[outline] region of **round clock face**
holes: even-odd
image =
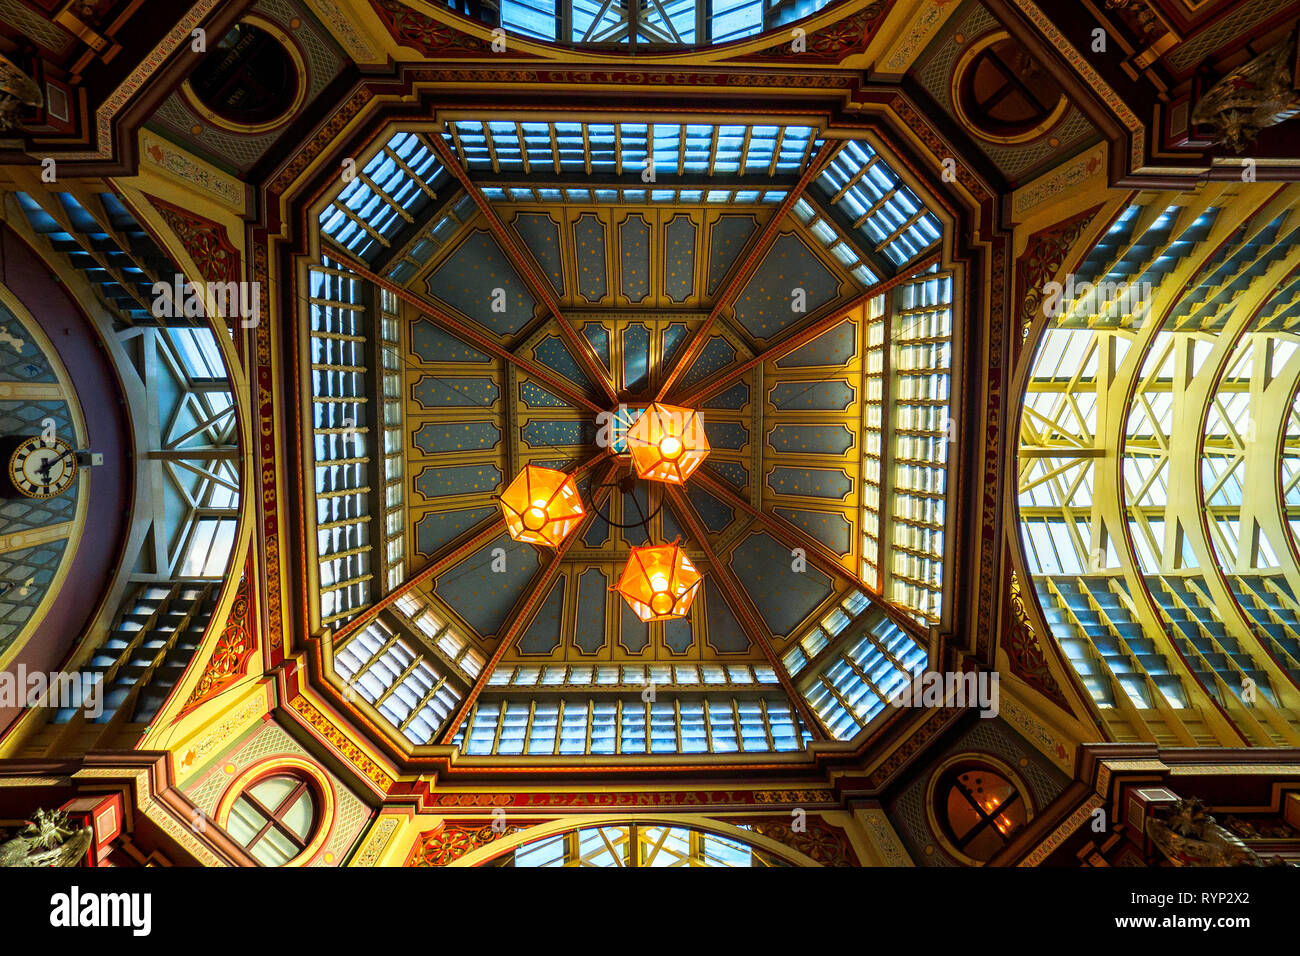
[[[14,488],[23,495],[32,498],[42,499],[54,497],[63,493],[72,485],[77,469],[75,448],[63,439],[56,438],[48,441],[39,435],[22,440],[9,459],[8,478]]]

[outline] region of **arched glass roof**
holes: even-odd
[[[1300,313],[1300,192],[1211,188],[1190,197],[1150,196],[1122,210],[1070,278],[1077,290],[1098,289],[1075,297],[1048,324],[1034,360],[1021,423],[1019,511],[1027,564],[1050,628],[1108,727],[1119,737],[1188,745],[1210,743],[1294,744],[1298,736],[1286,716],[1300,701],[1300,633],[1296,626],[1300,585],[1292,528],[1300,512],[1288,463],[1300,438],[1294,403],[1300,372],[1294,328]]]
[[[578,44],[613,44],[639,46],[716,45],[755,36],[796,21],[817,12],[833,0],[621,0],[501,0],[499,11],[479,0],[449,0],[450,8],[529,39]]]

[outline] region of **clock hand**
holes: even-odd
[[[59,455],[46,458],[43,465],[37,467],[37,473],[42,476],[46,485],[50,484],[49,473],[54,463],[61,460],[63,456]]]

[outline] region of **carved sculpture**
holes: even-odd
[[[0,56],[0,132],[6,132],[19,126],[19,115],[25,107],[41,107],[44,101],[41,91],[35,82],[4,56]]]
[[[72,828],[64,812],[38,810],[33,820],[16,836],[0,844],[0,867],[72,867],[80,864],[93,840],[93,830],[89,827]]]
[[[1208,90],[1196,105],[1192,115],[1193,123],[1210,128],[1215,143],[1241,153],[1265,128],[1282,123],[1300,112],[1300,92],[1296,88],[1295,70],[1297,35],[1294,31],[1289,37],[1230,73]]]
[[[1200,800],[1194,798],[1180,800],[1156,812],[1146,821],[1145,833],[1173,866],[1260,866],[1266,864],[1258,855],[1234,835],[1217,823]]]

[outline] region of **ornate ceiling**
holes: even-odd
[[[818,127],[775,122],[675,121],[671,113],[591,123],[558,115],[541,123],[505,114],[443,127],[387,129],[358,155],[357,173],[319,207],[321,261],[309,267],[313,403],[321,625],[334,629],[333,652],[349,659],[348,687],[376,660],[357,645],[394,636],[445,679],[450,704],[412,730],[406,708],[385,721],[416,745],[481,740],[510,714],[563,694],[567,719],[596,724],[599,698],[619,699],[629,686],[662,688],[696,711],[724,707],[732,725],[755,706],[766,735],[738,743],[735,730],[689,742],[675,737],[670,751],[799,750],[806,740],[854,736],[923,653],[921,626],[941,620],[950,381],[955,327],[950,278],[937,272],[944,225],[874,136],[829,139]],[[699,407],[711,452],[701,468],[680,490],[651,480],[619,487],[633,472],[627,456],[601,436],[606,414],[625,427],[655,399]],[[512,477],[529,464],[573,472],[590,516],[557,552],[510,539],[496,500]],[[704,575],[703,592],[685,618],[647,625],[611,590],[635,546],[677,540]],[[865,614],[888,643],[872,653],[887,670],[848,689],[824,680],[838,658],[825,645]],[[348,400],[377,357],[384,367],[382,439],[365,403]],[[360,355],[351,341],[366,301],[380,305],[381,355]],[[385,450],[382,511],[361,467],[328,463],[356,458],[367,441]],[[627,727],[612,754],[660,751],[664,741]],[[881,389],[882,347],[893,340],[888,360],[910,373],[895,395]],[[893,452],[915,473],[882,482],[880,457]],[[881,536],[913,565],[880,568]],[[383,711],[399,684],[368,691],[358,694]],[[557,735],[548,748],[530,740],[526,753],[573,753]],[[414,678],[418,703],[434,705],[429,677]],[[384,550],[363,551],[382,513]],[[668,727],[684,727],[687,716],[669,712]]]

